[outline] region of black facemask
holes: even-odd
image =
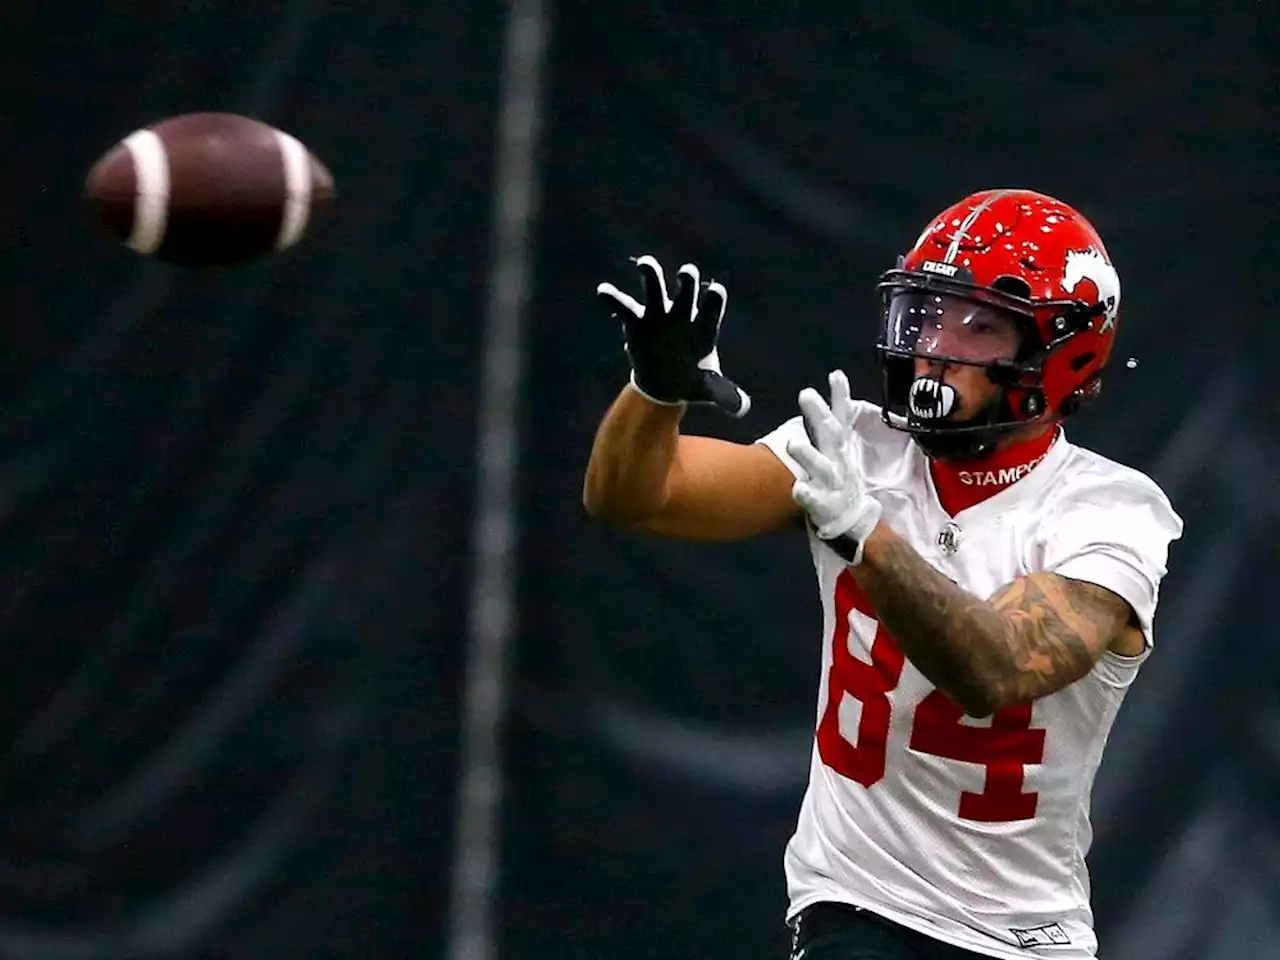
[[[990,453],[1005,435],[1020,429],[1044,411],[1037,343],[1030,317],[1004,304],[975,300],[935,280],[906,276],[881,285],[884,309],[882,335],[876,349],[881,362],[883,394],[882,415],[888,425],[913,434],[919,446],[932,458],[950,460],[974,459]],[[998,389],[971,417],[962,409],[964,401],[939,373],[917,377],[917,361],[924,359],[935,369],[966,365],[981,370]],[[1019,409],[1015,411],[1009,395],[1015,389]]]

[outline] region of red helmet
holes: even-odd
[[[877,347],[884,373],[886,423],[915,434],[927,451],[950,456],[976,455],[991,448],[1000,435],[1035,421],[1053,421],[1069,416],[1099,392],[1101,372],[1113,348],[1120,307],[1120,280],[1097,232],[1079,212],[1051,197],[1024,189],[977,192],[937,215],[895,269],[884,274],[879,283],[883,304],[884,333]],[[955,350],[955,356],[919,346],[948,304],[974,304],[1015,322],[1020,342],[1013,355],[994,358]],[[947,421],[953,402],[941,403],[939,381],[915,376],[915,358],[923,356],[934,362],[980,365],[1002,389],[999,400],[972,420]]]

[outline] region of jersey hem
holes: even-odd
[[[980,942],[948,934],[918,916],[903,912],[867,898],[861,898],[844,893],[838,894],[817,893],[803,898],[790,906],[785,919],[788,924],[803,910],[818,903],[838,903],[862,909],[936,941],[974,953],[1000,960],[1026,960],[1030,958],[1060,958],[1064,960],[1096,960],[1096,952],[1082,952],[1075,944],[1048,948],[1046,953],[1033,948],[1022,948],[985,938]]]

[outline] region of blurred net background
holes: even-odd
[[[949,4],[927,0],[785,3],[486,0],[198,0],[112,4],[67,0],[0,10],[2,398],[0,409],[0,956],[7,958],[605,958],[785,956],[781,856],[804,784],[818,670],[820,614],[804,544],[785,536],[744,545],[688,547],[617,535],[587,522],[579,506],[580,477],[596,422],[626,374],[619,335],[590,295],[600,279],[632,283],[631,254],[697,262],[732,294],[722,358],[757,401],[745,423],[695,413],[690,428],[750,440],[792,414],[795,392],[842,364],[865,394],[874,389],[875,280],[942,206],[977,188],[1022,185],[1059,195],[1094,219],[1122,273],[1126,316],[1102,404],[1071,427],[1073,438],[1155,475],[1188,522],[1163,591],[1156,651],[1121,715],[1094,797],[1093,891],[1105,956],[1130,960],[1255,960],[1280,950],[1280,659],[1274,654],[1280,440],[1276,394],[1277,8],[1271,3]],[[295,133],[333,168],[342,198],[330,220],[294,255],[223,275],[199,276],[128,256],[97,234],[78,198],[84,170],[121,135],[167,115],[206,108],[248,113]]]

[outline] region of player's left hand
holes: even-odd
[[[734,417],[744,417],[750,408],[750,396],[722,373],[717,344],[727,304],[727,291],[721,283],[702,283],[697,265],[685,264],[677,272],[674,299],[668,292],[663,269],[654,257],[647,255],[634,260],[644,280],[646,294],[643,303],[606,281],[597,287],[597,297],[614,318],[621,320],[626,352],[632,365],[631,382],[634,389],[654,403],[665,405],[698,404],[713,405]]]
[[[838,551],[853,565],[861,563],[864,544],[879,522],[883,508],[866,492],[861,465],[853,440],[854,407],[848,380],[843,371],[837,370],[828,375],[831,394],[830,406],[813,387],[800,391],[799,402],[809,439],[789,441],[787,451],[806,472],[807,477],[795,481],[792,492],[793,498],[806,512],[819,539],[826,541],[843,540],[843,545],[851,548]]]

